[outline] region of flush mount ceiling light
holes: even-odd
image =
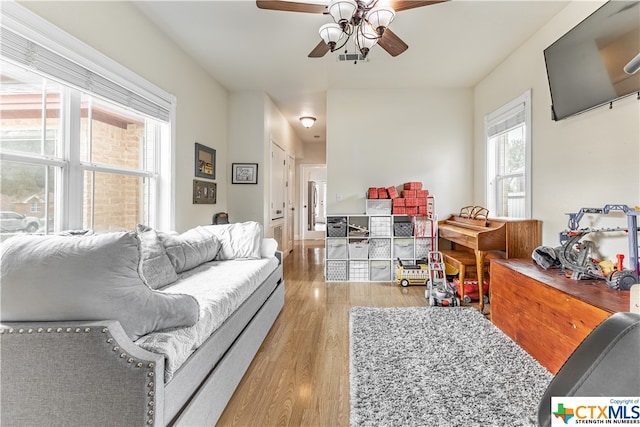
[[[324,56],[327,52],[339,50],[346,46],[348,40],[353,40],[356,52],[365,60],[371,48],[377,44],[394,57],[402,53],[408,48],[407,44],[388,28],[395,16],[396,12],[443,2],[448,0],[407,1],[399,0],[332,0],[328,6],[324,5],[307,3],[271,0],[257,0],[257,6],[262,9],[322,14],[331,16],[334,22],[323,25],[319,30],[319,34],[322,39],[308,56],[312,58],[318,58]]]
[[[314,124],[316,120],[316,118],[311,116],[302,116],[304,117],[300,117],[299,119],[304,127],[307,128],[311,128]]]

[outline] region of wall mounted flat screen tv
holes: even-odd
[[[610,0],[555,42],[544,50],[544,54],[552,101],[552,117],[556,121],[605,104],[640,91],[640,1],[626,1]]]

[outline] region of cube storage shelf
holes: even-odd
[[[327,227],[325,269],[325,281],[390,282],[395,280],[398,257],[406,264],[415,264],[417,260],[425,258],[430,250],[437,250],[436,223],[433,219],[420,218],[419,226],[413,224],[411,216],[397,215],[343,214],[345,215],[327,215]]]

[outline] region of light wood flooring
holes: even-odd
[[[390,283],[325,283],[323,275],[324,241],[300,241],[284,261],[285,305],[220,419],[217,426],[349,426],[350,399],[349,362],[349,308],[355,306],[393,307],[408,306],[425,306],[424,286],[411,286],[406,288]]]

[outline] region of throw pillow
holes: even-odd
[[[145,231],[139,231],[137,235],[141,242],[140,271],[141,277],[148,286],[153,289],[158,289],[174,282],[178,279],[176,271],[169,258],[163,244],[160,240],[156,231],[150,228]],[[137,230],[141,230],[140,225]]]
[[[278,249],[278,244],[276,240],[272,238],[263,238],[261,246],[261,258],[270,258],[274,257]]]
[[[86,236],[49,236],[27,235],[13,237],[4,242],[0,248],[0,321],[61,321],[114,319],[118,320],[131,339],[135,340],[153,331],[190,326],[197,322],[199,314],[199,304],[193,296],[155,291],[144,284],[138,273],[140,256],[139,247],[140,243],[134,232],[113,232]]]
[[[205,231],[216,236],[222,245],[216,259],[220,260],[243,259],[261,259],[261,244],[263,236],[262,224],[250,220],[249,222],[218,225],[211,225],[198,227]]]
[[[177,274],[189,270],[201,264],[215,259],[220,249],[220,243],[216,236],[203,231],[199,226],[179,235],[161,235],[160,237],[164,246],[169,259]]]

